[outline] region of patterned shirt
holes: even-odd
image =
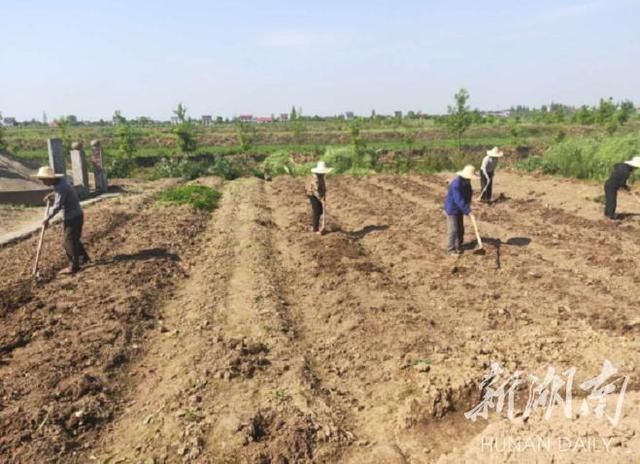
[[[313,174],[307,182],[306,187],[306,193],[308,196],[312,196],[322,200],[326,197],[326,187],[325,180],[323,175],[317,175]]]

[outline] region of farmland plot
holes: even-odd
[[[497,203],[476,208],[488,254],[451,257],[444,253],[445,224],[441,206],[447,180],[439,176],[334,177],[328,179],[328,234],[321,238],[309,233],[309,209],[301,179],[280,177],[269,183],[247,178],[225,184],[219,208],[210,215],[179,207],[157,208],[152,191],[87,210],[87,243],[96,263],[72,279],[52,276],[64,263],[51,233],[45,245],[51,252],[42,284],[26,281],[35,238],[0,250],[3,271],[0,279],[2,330],[0,334],[0,453],[9,462],[319,462],[384,463],[473,462],[594,462],[633,462],[640,452],[640,399],[637,376],[640,324],[636,290],[640,277],[637,266],[639,222],[632,216],[615,225],[600,218],[597,186],[502,174],[497,179]],[[494,362],[510,373],[520,371],[543,378],[549,365],[561,374],[575,366],[575,413],[579,411],[580,383],[599,374],[605,358],[629,379],[619,422],[614,428],[606,418],[553,416],[510,419],[494,410],[474,422],[464,416],[483,400],[478,387]],[[509,449],[496,437],[554,438],[551,449]],[[579,439],[591,437],[595,446],[574,451]],[[620,204],[632,213],[633,203]]]

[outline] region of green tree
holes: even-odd
[[[598,107],[596,111],[596,121],[601,125],[605,126],[609,124],[614,121],[614,117],[616,112],[616,106],[613,102],[612,98],[607,99],[609,100],[601,99]]]
[[[576,123],[584,125],[592,125],[595,121],[595,116],[593,111],[587,106],[583,105],[575,112],[574,119]]]
[[[6,151],[7,148],[6,143],[4,139],[5,130],[3,126],[1,124],[0,127],[0,152]]]
[[[63,152],[65,153],[65,157],[69,155],[71,148],[71,137],[69,133],[69,127],[70,123],[68,117],[63,116],[55,121],[57,126],[59,130],[59,136],[63,143]]]
[[[290,120],[293,121],[297,120],[298,116],[295,106],[295,104],[292,108],[290,115]]]
[[[625,100],[619,104],[619,109],[617,115],[617,120],[620,125],[622,125],[629,121],[636,112],[635,104],[629,100]]]
[[[292,122],[292,128],[293,136],[295,143],[299,145],[303,144],[305,140],[306,130],[306,126],[302,120],[297,119]]]
[[[472,119],[467,102],[470,96],[467,90],[463,88],[456,93],[454,97],[455,101],[455,105],[448,108],[447,127],[450,133],[456,137],[458,144],[458,151],[461,151],[461,142],[463,134],[471,124]]]
[[[127,122],[126,118],[122,116],[120,111],[118,110],[116,110],[112,119],[114,124],[117,125],[124,124]]]
[[[360,166],[360,162],[364,154],[366,146],[365,142],[361,136],[361,132],[360,123],[356,120],[351,123],[349,128],[350,140],[356,166]]]
[[[195,152],[197,148],[196,128],[191,119],[192,118],[187,118],[187,108],[180,102],[178,106],[173,112],[178,119],[178,124],[173,128],[172,132],[176,137],[177,147],[181,154],[191,154]]]
[[[126,122],[120,124],[117,128],[115,133],[116,137],[116,148],[118,156],[119,156],[129,161],[131,161],[137,149],[137,135],[134,131],[130,123]]]
[[[248,151],[253,147],[255,139],[255,127],[250,123],[244,121],[240,121],[238,125],[238,140],[240,147],[241,151],[246,153]]]

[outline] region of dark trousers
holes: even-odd
[[[79,217],[64,221],[63,234],[64,239],[63,246],[70,261],[72,270],[76,271],[80,269],[80,257],[85,262],[89,261],[89,257],[81,241],[82,230],[83,226],[83,215],[77,216]]]
[[[481,187],[481,191],[484,190],[481,197],[481,201],[487,201],[487,202],[491,201],[492,193],[493,181],[494,173],[489,173],[489,179],[485,176],[484,172],[480,172]]]
[[[605,184],[605,208],[604,212],[605,216],[611,219],[615,219],[616,215],[615,214],[617,206],[617,197],[618,189]]]
[[[319,231],[320,223],[320,218],[323,213],[323,208],[322,204],[320,200],[314,196],[309,196],[310,201],[312,209],[312,219],[313,231],[315,232]]]
[[[448,243],[447,248],[449,252],[456,251],[461,251],[462,246],[464,242],[464,223],[463,214],[458,214],[454,215],[447,215],[448,237]]]

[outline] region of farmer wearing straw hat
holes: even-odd
[[[62,210],[64,219],[63,234],[64,239],[63,245],[67,255],[71,263],[70,267],[60,272],[63,274],[70,274],[75,273],[80,270],[80,264],[81,258],[84,265],[90,261],[89,257],[81,241],[82,230],[83,226],[83,211],[80,205],[76,191],[66,180],[62,174],[56,174],[51,167],[46,166],[40,168],[36,176],[44,184],[48,186],[53,186],[53,191],[45,197],[45,202],[49,201],[52,194],[54,197],[54,203],[47,218],[43,222],[43,227],[48,227],[50,221],[56,214]]]
[[[461,254],[464,237],[464,221],[463,216],[471,213],[471,204],[472,194],[471,179],[477,179],[473,165],[467,165],[462,170],[457,173],[457,177],[450,183],[447,195],[445,200],[444,209],[447,216],[448,234],[448,244],[447,249],[449,253],[456,254]]]
[[[504,153],[496,147],[487,151],[485,156],[482,161],[480,170],[481,190],[481,201],[489,203],[491,200],[494,174],[498,163],[499,158],[503,157]]]
[[[612,172],[604,187],[605,193],[605,216],[611,219],[616,219],[617,195],[619,189],[630,191],[627,181],[634,169],[640,167],[640,156],[634,156],[631,160],[615,164]]]
[[[306,185],[306,193],[310,201],[312,209],[312,231],[320,235],[321,235],[323,231],[320,227],[320,217],[324,214],[326,197],[326,187],[324,175],[332,171],[332,168],[328,168],[324,161],[319,161],[316,167],[312,168],[312,175]]]

